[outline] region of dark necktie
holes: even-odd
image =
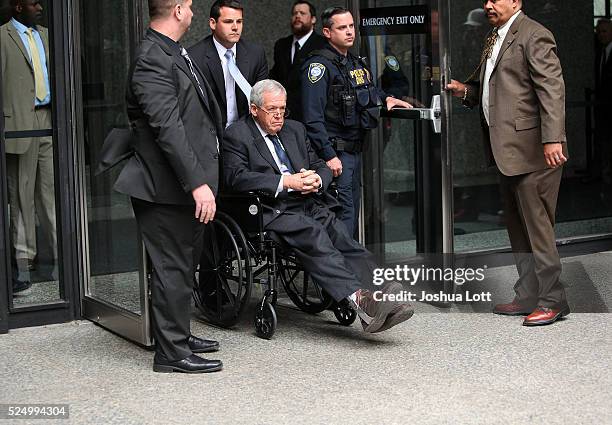
[[[282,165],[286,167],[288,171],[292,174],[296,173],[295,172],[286,153],[281,144],[279,138],[275,135],[268,134],[267,136],[272,142],[276,153],[278,158]]]
[[[293,64],[297,55],[299,50],[300,50],[300,45],[298,41],[295,41],[294,44],[294,54],[292,60],[292,64]]]
[[[187,51],[182,46],[181,48],[181,56],[184,58],[187,63],[191,73],[195,80],[200,93],[205,101],[207,102],[208,100],[206,95],[201,85],[201,84],[194,67],[192,61],[189,56]]]
[[[491,32],[487,38],[481,55],[480,63],[473,72],[468,78],[465,82],[466,83],[473,81],[480,73],[481,68],[485,63],[491,56],[496,42],[498,38],[498,29],[496,26]]]
[[[605,69],[608,58],[607,57],[607,49],[605,46],[602,51],[602,55],[601,60],[599,77],[600,77],[601,82],[603,82],[604,78]]]

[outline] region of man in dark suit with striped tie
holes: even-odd
[[[122,170],[115,185],[115,190],[130,196],[139,231],[151,263],[151,307],[152,329],[156,344],[153,369],[157,372],[201,373],[222,370],[221,361],[204,359],[194,354],[218,351],[218,342],[200,339],[190,334],[190,303],[195,273],[195,261],[199,256],[204,225],[215,217],[219,173],[219,139],[222,133],[220,112],[207,81],[178,42],[190,26],[193,14],[191,10],[192,0],[149,0],[150,25],[136,53],[129,75],[126,99],[128,115],[133,136],[127,149],[132,155]]]

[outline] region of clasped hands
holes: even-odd
[[[302,168],[298,173],[283,176],[283,185],[285,189],[291,189],[300,193],[303,194],[315,193],[319,191],[322,183],[320,176],[313,171]]]

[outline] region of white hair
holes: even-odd
[[[282,94],[286,97],[287,94],[285,88],[278,82],[274,80],[270,79],[266,79],[258,82],[253,86],[250,96],[250,103],[254,104],[259,107],[263,107],[263,97],[265,93]]]

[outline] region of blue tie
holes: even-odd
[[[281,166],[283,166],[291,173],[289,174],[294,174],[295,172],[286,153],[281,144],[279,139],[276,135],[272,135],[268,134],[267,136],[272,142],[278,158],[281,163]],[[281,171],[282,173],[282,168]]]
[[[250,85],[240,71],[236,63],[234,58],[233,51],[228,49],[225,54],[227,60],[227,64],[228,70],[230,74],[240,89],[244,94],[250,103],[250,94],[252,89]]]

